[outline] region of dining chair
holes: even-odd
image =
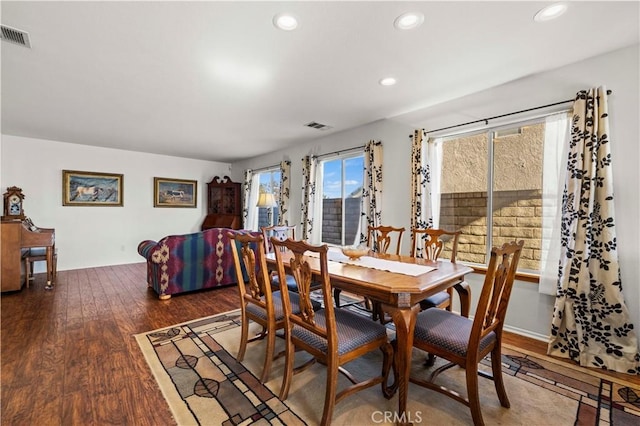
[[[275,253],[285,313],[286,364],[279,399],[284,400],[288,397],[293,375],[302,371],[317,361],[327,367],[324,405],[321,424],[326,425],[331,422],[334,406],[347,396],[380,383],[384,393],[393,355],[392,348],[388,340],[385,327],[363,316],[345,309],[337,309],[333,306],[327,259],[328,245],[314,246],[302,241],[272,239],[272,244],[276,247]],[[376,349],[382,349],[383,359],[380,376],[359,381],[341,366],[359,357]],[[308,253],[318,258],[320,275],[315,278],[320,282],[323,294],[324,308],[314,312],[310,302],[310,291],[312,280],[312,271],[309,261]],[[298,290],[300,312],[296,313],[290,304],[288,298],[293,293],[285,292],[284,277],[286,269],[295,279]],[[297,351],[304,351],[314,356],[310,360],[294,369],[294,357]],[[337,393],[338,372],[343,373],[352,384]],[[291,258],[285,267],[285,250],[291,253]],[[312,405],[316,401],[307,401]]]
[[[228,233],[237,277],[240,298],[241,322],[241,336],[237,359],[240,363],[244,359],[247,343],[266,338],[267,344],[262,372],[260,379],[261,383],[267,382],[274,355],[276,331],[284,327],[284,315],[280,291],[272,291],[269,279],[265,255],[265,248],[263,236],[237,233]],[[262,326],[262,332],[250,339],[248,335],[248,327],[251,320]],[[289,298],[292,311],[299,311],[295,295]],[[241,258],[247,277],[246,284],[240,260]]]
[[[377,253],[388,253],[393,241],[395,241],[395,254],[399,256],[401,247],[403,233],[405,232],[405,228],[398,228],[390,226],[385,226],[381,225],[376,227],[368,226],[367,242],[371,250]],[[372,304],[366,297],[364,301],[365,308],[371,311],[373,316],[373,319],[376,320],[381,309],[380,305],[375,303]],[[337,308],[342,307],[340,300],[341,289],[334,288],[334,301]]]
[[[412,229],[412,244],[411,257],[419,257],[435,261],[440,257],[447,242],[451,240],[451,252],[450,261],[455,264],[457,252],[460,231],[451,232],[441,229],[428,228],[426,229]],[[453,286],[446,290],[424,299],[420,303],[421,311],[433,307],[445,309],[451,311],[452,307],[453,293]],[[468,316],[469,308],[467,299],[466,306],[461,306],[461,311],[463,315]],[[466,304],[461,299],[461,304]]]
[[[295,240],[295,226],[281,225],[276,225],[272,226],[260,227],[263,235],[265,248],[265,253],[273,253],[273,246],[271,242],[272,237],[282,241],[291,238]],[[287,285],[290,291],[296,291],[296,286],[295,281],[292,276],[286,274]],[[279,279],[276,272],[274,270],[270,275],[272,284],[275,288],[279,288]]]
[[[503,382],[501,364],[501,349],[503,325],[515,277],[517,267],[524,241],[514,242],[492,249],[488,268],[473,320],[443,309],[428,309],[418,314],[414,335],[414,347],[447,360],[448,363],[434,370],[427,379],[413,375],[409,378],[411,382],[446,395],[470,408],[474,425],[483,425],[478,386],[478,375],[492,379],[501,405],[508,409],[510,405]],[[465,368],[467,399],[459,393],[434,383],[437,375],[456,365]],[[492,375],[478,370],[478,365],[487,354],[491,354]]]
[[[400,255],[403,234],[405,231],[405,227],[398,228],[391,226],[386,226],[382,225],[376,227],[368,226],[368,236],[367,240],[372,250],[378,253],[388,253],[394,239],[395,241],[395,254]]]
[[[395,254],[400,255],[403,233],[406,231],[404,227],[396,228],[398,227],[380,225],[376,227],[370,226],[368,228],[368,235],[367,240],[372,250],[377,253],[386,254],[392,246],[392,242],[395,241]],[[386,320],[382,308],[381,304],[377,302],[372,302],[372,318],[374,321],[379,320],[383,323],[390,322],[390,320]]]

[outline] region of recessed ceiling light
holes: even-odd
[[[534,21],[541,22],[548,21],[559,17],[560,16],[565,13],[568,7],[566,3],[555,3],[544,8],[537,12],[534,17]]]
[[[274,26],[278,28],[286,31],[290,31],[296,29],[298,25],[297,19],[292,15],[282,13],[284,14],[278,14],[274,16],[273,21]]]
[[[421,25],[424,21],[424,14],[417,12],[408,12],[410,13],[405,13],[397,17],[394,21],[394,26],[399,29],[404,30],[412,29],[417,27]]]
[[[396,84],[396,79],[392,77],[386,77],[388,78],[384,78],[379,81],[379,84],[385,86],[391,86]]]

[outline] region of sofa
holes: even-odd
[[[212,228],[203,231],[189,234],[166,236],[157,242],[149,240],[142,241],[138,246],[138,253],[147,260],[147,282],[149,287],[153,288],[161,300],[169,299],[172,295],[199,290],[238,284],[228,233],[248,233],[259,236],[260,232],[234,230],[227,228]],[[246,279],[246,270],[242,272]]]

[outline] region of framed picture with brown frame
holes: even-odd
[[[123,174],[67,170],[62,170],[62,188],[63,206],[110,206],[123,207]]]
[[[175,179],[158,177],[154,177],[154,207],[180,207],[193,208],[197,207],[197,181],[193,180]]]

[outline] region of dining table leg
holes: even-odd
[[[395,308],[387,307],[388,311],[391,315],[396,329],[396,339],[395,364],[394,373],[396,374],[395,381],[398,393],[398,411],[396,419],[405,420],[400,424],[412,424],[407,421],[412,418],[411,413],[406,412],[409,380],[411,365],[414,332],[417,316],[421,307],[417,304],[410,307],[401,308],[393,307]]]

